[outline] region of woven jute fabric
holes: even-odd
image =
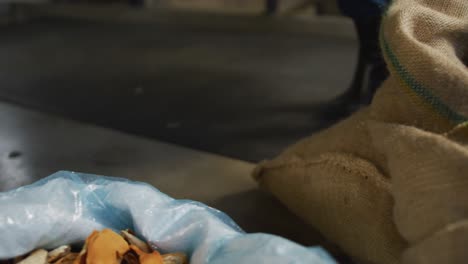
[[[321,231],[327,238],[334,242],[350,255],[364,263],[468,263],[468,145],[468,0],[395,0],[383,16],[380,36],[381,48],[391,75],[382,85],[374,97],[371,105],[332,127],[300,141],[287,149],[275,159],[260,163],[253,173],[260,185],[278,198],[293,212]]]

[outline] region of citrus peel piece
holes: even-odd
[[[133,250],[139,257],[140,264],[162,264],[164,263],[162,257],[159,252],[155,251],[154,251],[150,253],[146,253],[134,245],[130,245],[131,250]]]

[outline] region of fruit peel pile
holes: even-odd
[[[87,238],[81,252],[72,252],[71,246],[67,245],[61,246],[49,252],[43,249],[38,249],[24,256],[5,261],[0,261],[0,264],[188,264],[187,256],[183,253],[175,253],[162,255],[157,251],[152,249],[148,244],[137,237],[129,230],[123,230],[118,234],[108,228],[101,231],[95,231]]]

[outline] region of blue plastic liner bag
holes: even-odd
[[[304,247],[283,238],[266,234],[246,234],[226,215],[201,203],[185,200],[176,200],[162,193],[150,185],[123,179],[69,172],[59,172],[33,184],[0,194],[0,260],[24,254],[36,248],[45,248],[49,249],[66,244],[82,243],[92,231],[110,228],[116,231],[128,228],[162,252],[185,252],[190,258],[190,264],[220,263],[224,264],[253,263],[290,263],[331,264],[336,262],[320,247],[309,248]]]

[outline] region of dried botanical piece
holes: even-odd
[[[163,261],[164,264],[188,264],[188,260],[186,255],[183,253],[170,253],[172,254],[168,254],[162,255]]]
[[[109,229],[105,229],[101,231],[93,231],[86,240],[80,252],[71,252],[72,248],[68,245],[61,246],[49,252],[43,249],[38,249],[27,255],[4,261],[0,261],[0,264],[188,264],[188,259],[186,255],[182,253],[175,253],[162,255],[157,251],[152,249],[147,242],[140,239],[129,230],[122,230],[119,234]]]
[[[47,257],[47,261],[48,263],[52,263],[65,256],[69,253],[71,252],[71,247],[68,245],[63,245],[65,246],[61,246],[49,252]]]
[[[33,251],[30,255],[18,263],[19,264],[45,264],[49,263],[47,261],[48,252],[46,250],[42,249],[38,249],[38,250]]]
[[[134,235],[127,229],[128,230],[125,230],[121,231],[121,234],[126,241],[131,245],[135,245],[137,247],[142,251],[146,253],[150,253],[152,251],[150,247],[149,247],[147,243],[141,240],[137,237]]]

